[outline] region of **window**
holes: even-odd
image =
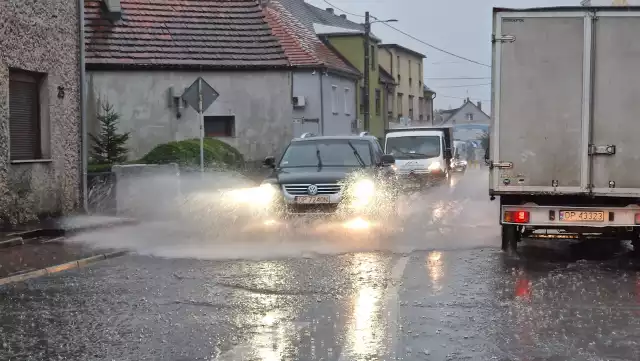
[[[351,114],[350,103],[351,105],[350,89],[348,88],[344,88],[344,112],[346,115],[350,115]]]
[[[375,57],[376,51],[376,47],[373,45],[371,45],[370,53],[371,59],[371,70],[375,70],[376,68],[376,55]]]
[[[375,109],[376,115],[380,115],[381,113],[381,91],[380,89],[376,89],[375,92]]]
[[[231,137],[235,136],[235,115],[227,115],[225,116],[204,116],[204,131],[206,137]]]
[[[466,115],[466,119],[469,121],[473,121],[473,113],[467,113]]]
[[[312,140],[300,142],[292,142],[286,150],[279,165],[282,168],[317,167],[320,162],[323,166],[340,167],[353,167],[360,166],[360,160],[367,165],[371,165],[373,161],[371,155],[371,149],[369,141],[361,140],[352,140],[349,142],[342,140]],[[360,159],[355,155],[353,148],[357,151]]]
[[[338,96],[337,87],[336,85],[332,85],[331,101],[332,113],[334,114],[338,114]]]
[[[365,92],[365,88],[363,87],[364,86],[360,87],[360,113],[364,113],[365,112],[364,103]]]
[[[425,111],[424,111],[426,107],[425,108],[424,98],[420,97],[418,101],[419,111],[419,116],[420,120],[423,120],[423,116]]]
[[[408,96],[409,106],[408,104],[409,118],[412,119],[413,119],[414,115],[414,96],[410,96],[412,95]]]
[[[398,117],[402,117],[403,115],[403,93],[398,93],[397,104],[398,113]]]
[[[42,159],[43,155],[42,149],[41,116],[40,92],[44,76],[41,74],[16,70],[10,70],[9,79],[9,104],[10,156],[11,160],[31,160]]]

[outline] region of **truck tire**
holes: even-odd
[[[507,251],[514,251],[517,249],[517,245],[519,241],[520,236],[516,225],[504,224],[502,226],[502,240],[501,249],[506,252]]]

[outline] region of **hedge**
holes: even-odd
[[[159,164],[176,163],[182,167],[195,167],[199,166],[200,158],[200,143],[199,139],[190,139],[188,140],[178,141],[162,144],[157,146],[139,160],[140,163],[153,164]],[[217,139],[209,138],[205,138],[204,143],[204,162],[206,167],[219,166],[237,166],[243,164],[244,160],[242,154],[233,147]]]

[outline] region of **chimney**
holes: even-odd
[[[105,17],[111,22],[113,23],[121,19],[122,19],[122,10],[120,0],[102,0],[101,4],[104,12]]]
[[[343,14],[339,15],[341,18],[346,19],[347,18],[346,14]]]
[[[332,14],[334,13],[334,9],[332,8],[326,8],[326,11]]]
[[[482,109],[482,102],[480,101],[477,102],[477,106],[481,111]]]

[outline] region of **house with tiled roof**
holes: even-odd
[[[274,35],[278,38],[293,69],[292,73],[293,85],[292,96],[294,123],[294,136],[307,132],[326,135],[344,135],[357,131],[356,114],[356,96],[357,82],[361,77],[360,72],[329,45],[322,42],[311,29],[307,27],[282,5],[281,0],[271,0],[264,9],[265,15]]]
[[[152,1],[130,0],[85,0],[85,28],[88,93],[88,118],[95,132],[98,102],[108,101],[121,116],[120,131],[132,132],[128,146],[130,159],[138,159],[158,144],[173,141],[200,137],[200,123],[198,114],[181,95],[200,76],[219,93],[218,99],[204,112],[204,131],[206,137],[216,137],[236,147],[248,160],[256,160],[280,152],[292,137],[291,66],[280,41],[273,33],[265,18],[262,7],[256,0],[217,1],[213,0],[160,0]]]
[[[277,0],[281,5],[306,28],[312,31],[326,44],[357,69],[360,73],[364,73],[364,25],[350,20],[345,14],[337,14],[333,8],[322,9],[311,5],[303,0]],[[384,110],[388,108],[387,94],[393,86],[380,71],[377,47],[381,40],[372,34],[370,40],[371,50],[369,102],[370,125],[368,130],[375,136],[383,137],[387,125],[385,121]],[[358,81],[357,92],[357,107],[356,114],[358,121],[358,128],[363,130],[364,106],[363,96],[364,92],[364,79],[362,78]]]

